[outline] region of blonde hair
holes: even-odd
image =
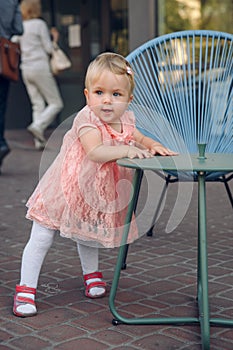
[[[22,16],[24,20],[37,18],[41,17],[41,4],[40,0],[23,0],[20,5]]]
[[[129,81],[129,97],[133,92],[135,84],[133,71],[129,63],[124,57],[118,54],[114,53],[106,52],[108,53],[103,53],[97,56],[94,61],[91,62],[87,70],[85,81],[85,86],[88,90],[94,79],[98,79],[102,72],[106,69],[113,73],[117,75],[126,75]]]

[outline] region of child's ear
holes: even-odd
[[[134,97],[132,94],[129,98],[129,103],[131,103]]]
[[[84,94],[86,99],[86,103],[88,104],[89,94],[88,90],[85,88],[84,90]]]

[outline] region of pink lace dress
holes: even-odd
[[[26,217],[48,228],[59,230],[61,235],[88,245],[108,247],[115,247],[120,245],[124,226],[124,222],[130,197],[132,174],[132,170],[118,166],[115,162],[98,163],[90,160],[84,151],[77,135],[82,127],[87,126],[98,128],[101,132],[103,143],[109,145],[131,144],[133,140],[133,133],[135,129],[134,114],[127,110],[122,117],[123,132],[119,133],[99,120],[87,105],[78,114],[74,120],[72,128],[65,134],[60,152],[40,181],[27,203],[28,210]],[[129,231],[128,244],[139,237],[134,217]]]

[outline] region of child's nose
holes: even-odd
[[[104,103],[107,104],[111,103],[112,100],[110,94],[105,94],[103,100]]]

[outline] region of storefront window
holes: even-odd
[[[124,55],[122,56],[127,56],[128,52],[128,7],[127,0],[111,0],[110,17],[110,23],[111,31],[110,40],[111,50],[118,53]]]
[[[216,30],[226,32],[232,32],[232,22],[233,4],[232,0],[162,0],[158,0],[159,12],[159,24],[158,22],[159,35],[182,30],[199,29]]]
[[[62,1],[46,0],[41,1],[42,4],[43,16],[46,21],[50,27],[54,26],[58,29],[59,33],[59,44],[62,48],[67,54],[70,58],[72,62],[72,68],[64,72],[63,75],[68,76],[78,72],[81,70],[81,37],[80,14],[80,8],[79,1],[75,2],[71,0]]]
[[[90,49],[91,59],[95,58],[99,53],[100,51],[100,45],[101,37],[100,39],[101,33],[101,24],[100,17],[101,5],[101,1],[96,1],[96,0],[91,2],[90,11]]]
[[[59,39],[59,43],[62,48],[69,56],[72,62],[72,68],[61,74],[65,77],[74,77],[74,74],[78,75],[82,74],[90,60],[94,58],[100,51],[101,21],[100,22],[101,0],[85,0],[81,1],[65,0],[41,0],[42,5],[43,15],[49,26],[56,26],[60,34]]]
[[[68,54],[72,62],[72,68],[62,75],[73,77],[74,72],[78,74],[84,71],[89,62],[104,50],[109,50],[126,56],[128,52],[128,0],[79,0],[75,1],[71,0],[41,0],[42,6],[43,16],[49,26],[56,26],[60,34],[59,43],[64,51]]]

